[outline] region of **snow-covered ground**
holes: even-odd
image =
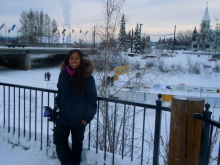
[[[146,64],[148,60],[140,58],[143,56],[128,57],[130,67],[130,72],[129,77],[124,75],[119,77],[119,81],[126,81],[134,77],[137,72],[143,73],[142,79],[138,81],[142,83],[161,84],[173,85],[184,84],[187,86],[210,87],[220,88],[220,73],[216,73],[212,71],[212,68],[220,64],[219,62],[209,61],[211,57],[210,55],[200,55],[184,54],[183,51],[178,51],[175,57],[164,57],[163,62],[165,67],[169,67],[173,64],[177,64],[182,66],[182,71],[180,72],[173,71],[168,73],[164,72],[162,73],[156,70],[149,69],[145,70],[143,69]],[[45,88],[55,88],[59,73],[59,67],[36,68],[31,70],[26,71],[1,67],[0,68],[0,82]],[[32,147],[28,150],[24,150],[20,147],[14,147],[10,144],[7,143],[7,139],[4,139],[1,137],[2,131],[0,128],[0,164],[11,165],[17,164],[20,165],[39,165],[43,164],[52,165],[58,165],[59,161],[56,159],[52,159],[47,157],[44,152],[39,152],[39,149],[35,146],[33,141]],[[82,165],[87,164],[93,165],[93,162],[98,161],[98,163],[103,164],[103,153],[95,154],[94,150],[89,151],[83,150],[83,158],[87,158],[87,162],[83,162]],[[200,74],[189,74],[187,68],[189,62],[189,58],[193,64],[198,64],[197,61],[202,65]],[[135,165],[139,163],[135,162],[132,162],[124,160],[118,159],[117,165],[121,165],[128,164]],[[51,75],[51,82],[44,81],[44,73],[49,71]],[[220,98],[220,93],[210,93],[209,96],[214,96]],[[175,93],[174,94],[174,90],[172,94],[184,95],[187,93],[186,91]],[[94,73],[94,76],[97,80],[97,86],[99,82],[98,73]],[[147,92],[158,93],[158,91],[149,88]],[[201,96],[201,93],[188,93],[188,95],[196,95]],[[220,112],[215,113],[215,119],[218,119]],[[107,165],[110,164],[111,160],[109,157],[106,162]],[[131,66],[137,65],[138,63],[139,69]],[[144,90],[143,88],[139,88],[140,90]],[[204,94],[205,97],[207,94]]]

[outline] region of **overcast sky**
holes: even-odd
[[[127,20],[126,31],[128,31],[135,28],[137,23],[139,24],[143,24],[141,31],[146,34],[155,35],[160,35],[169,34],[174,32],[174,27],[176,24],[176,31],[193,30],[196,26],[198,30],[206,7],[206,2],[208,2],[209,15],[211,19],[211,26],[216,24],[215,18],[220,18],[220,0],[165,0],[127,0],[127,5],[124,6],[122,10]],[[20,25],[19,21],[22,11],[29,11],[30,7],[34,11],[39,10],[37,11],[43,10],[45,14],[49,15],[51,19],[56,19],[57,22],[60,29],[62,29],[65,23],[69,29],[74,29],[77,36],[78,30],[88,31],[98,22],[102,21],[102,13],[103,9],[101,0],[8,0],[10,1],[0,0],[0,26],[5,22],[7,30],[16,24],[19,29]],[[6,35],[15,36],[17,35],[16,29],[9,34],[7,32]],[[5,27],[0,32],[4,36],[5,34]]]

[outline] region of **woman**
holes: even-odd
[[[58,94],[55,99],[55,105],[54,110],[59,109],[59,116],[56,121],[56,125],[54,131],[54,142],[56,146],[57,155],[62,165],[79,165],[81,160],[82,147],[83,143],[85,128],[88,123],[92,120],[96,112],[97,106],[96,102],[97,100],[97,95],[94,78],[91,74],[94,69],[92,62],[86,59],[83,59],[83,56],[80,50],[76,50],[74,49],[69,52],[62,63],[61,70],[58,81],[57,85],[58,89]],[[70,132],[71,134],[72,144],[70,149],[68,139]]]

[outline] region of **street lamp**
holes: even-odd
[[[63,27],[63,33],[62,31],[63,35],[63,45],[64,43],[64,38],[65,32],[64,34],[65,30],[64,29],[65,25],[66,25],[68,24],[64,24]]]

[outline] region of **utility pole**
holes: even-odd
[[[93,37],[94,41],[94,49],[95,47],[95,25],[94,27]]]
[[[165,47],[165,34],[164,36],[164,49]]]
[[[173,46],[173,53],[174,51],[175,39],[176,27],[176,26],[175,24],[174,33]]]
[[[7,30],[6,25],[5,23],[5,39],[7,44],[6,32],[6,28]]]
[[[132,29],[132,33],[131,46],[131,53],[132,53],[133,41],[133,27]]]
[[[143,24],[140,24],[140,37],[141,35],[141,28]]]
[[[48,45],[50,48],[50,25],[48,21]]]

